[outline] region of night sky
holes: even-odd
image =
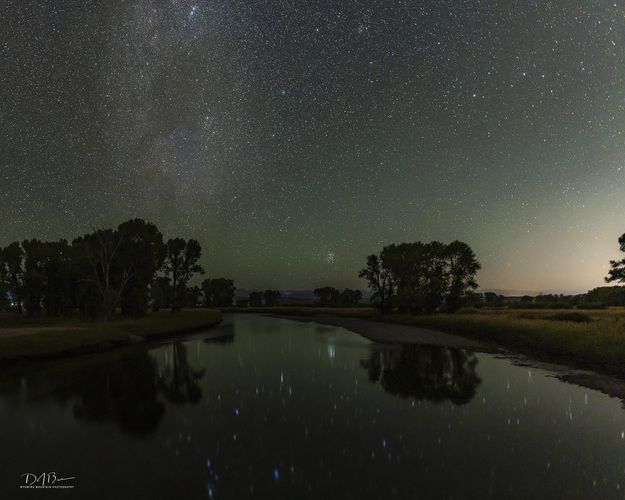
[[[196,237],[204,247],[203,262],[210,276],[231,276],[239,287],[309,288],[322,285],[364,287],[357,274],[367,255],[392,242],[463,239],[474,248],[483,268],[477,279],[483,288],[547,291],[582,291],[601,284],[610,259],[618,256],[617,238],[625,229],[625,2],[588,0],[532,1],[342,1],[164,0],[126,1],[0,0],[0,246],[22,238],[70,239],[95,227],[112,226],[137,215],[156,223],[166,236]]]

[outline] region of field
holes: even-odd
[[[611,308],[603,310],[576,310],[548,309],[538,310],[516,309],[465,309],[453,314],[439,314],[418,316],[394,314],[383,316],[369,308],[276,307],[272,308],[236,308],[230,309],[240,312],[261,312],[279,315],[312,316],[317,315],[358,317],[364,319],[423,327],[491,342],[541,358],[572,363],[605,372],[625,376],[625,308]]]
[[[29,318],[9,313],[0,313],[0,359],[20,359],[104,350],[117,346],[156,338],[184,333],[212,326],[221,321],[221,314],[218,310],[199,309],[183,311],[177,314],[172,314],[168,311],[149,313],[145,318],[135,319],[118,318],[106,323],[76,319],[40,318]]]

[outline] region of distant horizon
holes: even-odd
[[[313,290],[318,287],[331,286],[341,289],[348,288],[366,290],[365,281],[357,277],[358,271],[364,266],[366,255],[379,251],[384,245],[395,243],[414,241],[410,240],[382,242],[378,248],[373,248],[368,252],[364,253],[361,262],[361,266],[348,270],[340,266],[335,255],[331,267],[336,272],[331,276],[326,273],[321,273],[319,277],[310,276],[306,281],[313,284],[307,286],[297,282],[287,284],[276,280],[268,282],[261,286],[248,286],[241,272],[242,266],[238,266],[236,262],[232,262],[229,267],[222,264],[218,261],[212,259],[214,248],[200,240],[202,246],[203,254],[200,261],[206,270],[206,275],[210,277],[226,277],[234,279],[237,288],[262,290],[267,289],[292,290]],[[489,277],[493,274],[492,269],[487,268],[477,251],[477,258],[482,264],[482,270],[478,272],[477,279],[479,287],[478,291],[492,291],[505,296],[527,295],[534,296],[544,294],[556,294],[573,295],[585,293],[589,290],[598,287],[615,285],[606,283],[603,278],[607,275],[610,259],[619,258],[617,235],[611,240],[612,251],[606,251],[604,260],[596,266],[597,277],[587,285],[577,285],[569,283],[565,286],[534,286],[530,283],[522,286],[503,286],[490,283],[482,284],[481,276],[485,275]],[[11,239],[4,233],[0,234],[0,247],[6,246],[13,241],[21,241],[32,238],[51,241],[57,241],[64,238],[70,242],[84,232],[89,232],[95,228],[104,228],[107,224],[89,224],[83,230],[75,226],[74,231],[68,231],[63,234],[53,235],[50,230],[43,231],[44,236],[30,232],[22,232],[23,236]],[[139,216],[130,216],[113,222],[109,226],[115,226],[122,222]],[[531,264],[525,263],[522,268],[545,267],[535,263]],[[255,270],[247,266],[245,274],[256,275]],[[337,274],[345,275],[350,271],[350,275],[338,282]],[[168,234],[163,234],[166,238],[175,234],[175,230],[170,230]],[[184,237],[194,237],[193,233],[187,233]],[[145,219],[149,222],[153,222],[160,228],[159,224],[153,220]],[[567,281],[571,279],[571,275],[567,273]],[[258,271],[263,271],[261,266]],[[323,274],[328,277],[323,279]]]

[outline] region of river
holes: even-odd
[[[625,485],[625,412],[622,400],[561,380],[552,368],[521,363],[510,357],[443,347],[376,344],[340,327],[250,315],[231,315],[217,328],[182,339],[104,353],[6,368],[0,372],[1,471],[0,498],[16,498],[27,481],[50,471],[48,486],[54,486],[31,497],[192,499],[201,498],[403,498],[622,498]]]

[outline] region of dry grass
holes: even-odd
[[[602,370],[625,375],[625,313],[624,309],[596,310],[576,310],[578,314],[590,319],[586,322],[572,320],[560,310],[550,310],[532,311],[507,309],[505,310],[467,310],[454,314],[439,314],[428,316],[393,315],[379,320],[424,327],[493,342],[516,348],[523,351],[566,359]]]
[[[218,310],[200,309],[183,311],[177,314],[172,314],[167,311],[148,314],[145,318],[135,319],[118,318],[106,323],[86,321],[78,319],[30,319],[4,315],[0,317],[0,359],[14,359],[66,354],[77,352],[86,352],[105,349],[118,345],[131,343],[131,336],[137,336],[146,339],[174,335],[212,326],[221,321],[221,314]]]

